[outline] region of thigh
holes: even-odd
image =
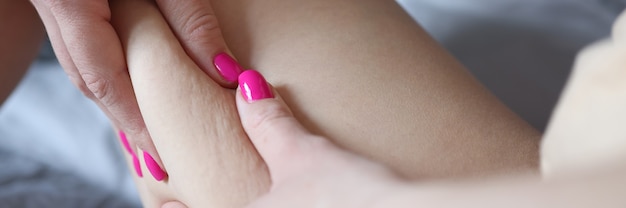
[[[35,57],[43,36],[44,31],[36,12],[29,1],[21,0],[0,1],[0,96],[0,105],[8,96],[20,80]]]
[[[243,64],[263,72],[285,98],[298,118],[315,132],[332,138],[340,146],[386,164],[409,178],[467,177],[537,169],[539,133],[513,113],[477,82],[462,65],[443,49],[409,17],[395,1],[367,0],[263,0],[212,0],[229,46]]]
[[[386,163],[408,177],[433,177],[467,176],[534,167],[536,133],[485,91],[451,58],[444,52],[411,19],[403,15],[397,4],[385,4],[392,19],[383,14],[374,18],[326,16],[324,5],[318,5],[322,9],[307,16],[299,17],[299,13],[306,13],[294,6],[294,13],[284,12],[294,17],[280,25],[280,19],[271,19],[264,22],[242,21],[236,14],[253,16],[257,13],[254,1],[235,9],[249,9],[246,13],[233,13],[232,19],[223,21],[229,39],[241,61],[265,72],[297,111],[299,118],[318,133],[338,138],[334,141],[352,150]],[[170,178],[160,184],[148,177],[137,178],[146,205],[158,205],[174,199],[182,201],[188,205],[230,207],[244,204],[267,190],[269,179],[263,162],[247,139],[241,127],[235,109],[233,92],[222,88],[211,80],[187,56],[154,6],[147,1],[112,1],[113,23],[124,46],[134,90],[144,119]],[[362,39],[380,36],[381,40],[387,40],[386,33],[377,33],[369,27],[387,25],[399,40],[389,39],[406,43],[405,47],[395,47],[402,44]],[[242,27],[242,34],[233,34],[232,23],[265,25]],[[333,37],[323,33],[326,30],[339,30]],[[266,1],[280,9],[285,9],[276,5],[278,1]],[[387,23],[399,21],[399,26]],[[144,173],[149,171],[141,164]],[[379,52],[390,56],[376,55]]]
[[[159,183],[149,175],[143,154],[138,150],[138,162],[144,174],[143,178],[135,177],[143,201],[146,206],[159,206],[171,200],[178,200],[191,207],[243,207],[251,200],[266,192],[269,186],[269,179],[266,167],[247,137],[241,126],[235,104],[234,91],[223,88],[208,77],[187,55],[154,4],[149,0],[111,0],[112,24],[118,33],[124,49],[129,72],[138,104],[147,128],[168,174],[167,179]],[[127,153],[126,158],[131,168],[135,165],[131,154]]]

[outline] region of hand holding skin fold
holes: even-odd
[[[94,101],[120,131],[120,138],[127,138],[129,152],[136,158],[140,149],[148,153],[154,160],[149,162],[156,165],[152,174],[157,180],[164,180],[167,175],[148,131],[139,110],[127,69],[123,51],[119,38],[110,22],[112,18],[108,0],[31,0],[40,16],[45,26],[58,59],[71,80],[82,93]],[[228,50],[221,33],[217,19],[209,2],[200,0],[180,1],[156,0],[158,6],[186,51],[198,66],[220,85],[229,88],[234,88],[236,84],[236,78],[241,69],[228,54]],[[219,65],[214,65],[214,59],[218,60]],[[141,172],[137,169],[137,173],[141,176]]]

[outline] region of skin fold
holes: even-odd
[[[227,43],[244,66],[258,70],[275,86],[300,121],[315,134],[326,136],[341,147],[387,165],[405,177],[416,179],[456,179],[535,171],[538,164],[538,147],[540,134],[508,109],[478,83],[457,60],[445,51],[393,1],[365,0],[339,0],[297,1],[274,0],[261,1],[247,0],[211,0]]]
[[[421,179],[460,178],[526,172],[536,169],[538,133],[500,103],[481,86],[447,53],[443,50],[392,1],[310,1],[295,3],[268,1],[269,5],[281,3],[281,7],[271,8],[280,12],[265,13],[271,9],[256,2],[230,1],[215,1],[213,5],[218,13],[227,41],[237,58],[245,65],[254,67],[265,74],[291,107],[296,117],[315,133],[329,138],[341,147],[386,165],[403,177]],[[154,4],[147,1],[134,0],[130,1],[112,1],[112,23],[124,47],[129,71],[140,110],[170,178],[161,184],[148,176],[137,179],[146,206],[159,205],[172,200],[178,200],[191,207],[241,207],[268,190],[270,181],[266,167],[243,131],[236,112],[233,91],[224,89],[204,74],[187,55]],[[330,13],[339,15],[332,20],[326,19]],[[316,8],[315,15],[304,10]],[[149,172],[142,163],[143,173]]]
[[[623,207],[624,177],[623,132],[621,128],[626,87],[618,77],[623,77],[624,16],[616,23],[613,38],[590,47],[579,56],[573,75],[552,119],[542,146],[542,179],[535,176],[463,183],[430,183],[427,179],[483,176],[532,170],[537,162],[538,134],[491,96],[391,1],[292,1],[269,0],[263,3],[243,0],[214,0],[229,45],[241,62],[264,73],[291,107],[296,118],[315,134],[327,136],[334,144],[385,165],[405,178],[420,178],[419,182],[400,187],[401,192],[382,198],[381,207],[413,206],[417,204],[445,207],[516,207]],[[181,203],[166,203],[178,200],[192,207],[241,207],[269,190],[270,182],[267,167],[246,136],[236,112],[233,91],[224,89],[204,74],[185,53],[154,4],[145,0],[112,1],[113,22],[123,44],[135,92],[143,115],[170,177],[162,184],[148,177],[135,178],[146,207],[181,207]],[[0,50],[0,61],[3,65],[0,85],[0,101],[6,97],[35,55],[43,33],[41,24],[26,1],[7,1],[0,4],[2,26],[20,24],[13,30],[1,30],[0,37],[6,42]]]
[[[466,72],[464,68],[439,46],[393,1],[355,0],[284,1],[270,0],[265,2],[238,0],[214,0],[213,4],[227,42],[234,54],[245,66],[255,68],[264,73],[292,108],[295,115],[313,133],[331,138],[334,144],[386,165],[405,178],[434,179],[480,177],[536,170],[539,134],[498,101]],[[235,109],[233,92],[222,88],[204,74],[186,54],[152,2],[130,1],[123,3],[112,1],[113,23],[123,44],[133,85],[142,113],[159,154],[168,154],[161,160],[170,177],[165,183],[158,183],[147,177],[141,178],[140,189],[147,206],[158,205],[177,198],[190,205],[234,206],[245,204],[268,189],[269,183],[267,169],[242,130]],[[194,197],[193,193],[204,193],[204,197]],[[148,172],[142,164],[144,174]]]
[[[147,127],[169,175],[168,180],[162,183],[157,182],[148,175],[141,179],[148,191],[141,195],[148,206],[161,204],[171,199],[177,199],[192,207],[240,207],[262,193],[267,191],[269,180],[265,165],[244,133],[236,113],[233,91],[224,89],[208,77],[186,54],[171,31],[155,5],[147,1],[133,0],[131,1],[114,1],[111,6],[114,18],[112,22],[122,41],[126,54],[129,71],[139,106]],[[146,166],[142,165],[144,173],[148,173]],[[199,192],[205,197],[197,197]]]

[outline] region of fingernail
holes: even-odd
[[[137,156],[135,155],[137,154],[132,154],[133,163],[134,167],[136,173],[140,178],[143,177],[143,176],[139,160]]]
[[[268,84],[262,75],[258,72],[254,70],[247,70],[242,73],[239,77],[239,83],[241,92],[244,98],[249,102],[269,98],[274,98],[272,91],[270,89]]]
[[[136,173],[139,177],[143,177],[143,176],[140,165],[139,160],[134,152],[130,147],[129,143],[126,136],[124,132],[120,130],[118,133],[119,133],[119,135],[121,142],[128,153],[132,156],[133,164]]]
[[[150,154],[146,152],[144,152],[144,158],[146,165],[146,166],[154,178],[155,179],[158,181],[162,181],[167,175],[156,162]]]
[[[238,76],[244,71],[237,61],[236,61],[229,55],[225,53],[221,53],[214,57],[214,64],[216,68],[218,71],[226,81],[231,82],[237,82]]]
[[[130,147],[129,143],[125,134],[123,131],[119,131],[119,137],[121,141],[121,142],[126,150],[129,154],[134,154],[134,152]]]

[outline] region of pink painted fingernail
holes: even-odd
[[[158,164],[149,153],[145,152],[144,153],[144,160],[148,169],[154,178],[158,181],[162,181],[167,175],[161,168]]]
[[[136,174],[141,178],[143,177],[143,176],[139,160],[137,156],[135,155],[137,154],[132,154],[133,163]]]
[[[218,71],[226,81],[231,82],[237,82],[238,76],[244,71],[237,61],[236,61],[229,55],[225,53],[221,53],[214,57],[214,64],[216,68]]]
[[[142,171],[140,165],[139,160],[134,152],[131,148],[128,141],[126,136],[124,132],[120,130],[118,133],[119,133],[119,135],[121,142],[128,153],[132,156],[133,164],[136,173],[139,177],[143,177]]]
[[[134,152],[131,148],[128,141],[126,136],[124,132],[123,131],[119,131],[119,135],[121,142],[126,150],[129,154],[134,154]]]
[[[239,84],[241,92],[243,96],[248,102],[269,98],[274,98],[273,94],[268,84],[262,75],[258,72],[254,70],[247,70],[239,75]]]

